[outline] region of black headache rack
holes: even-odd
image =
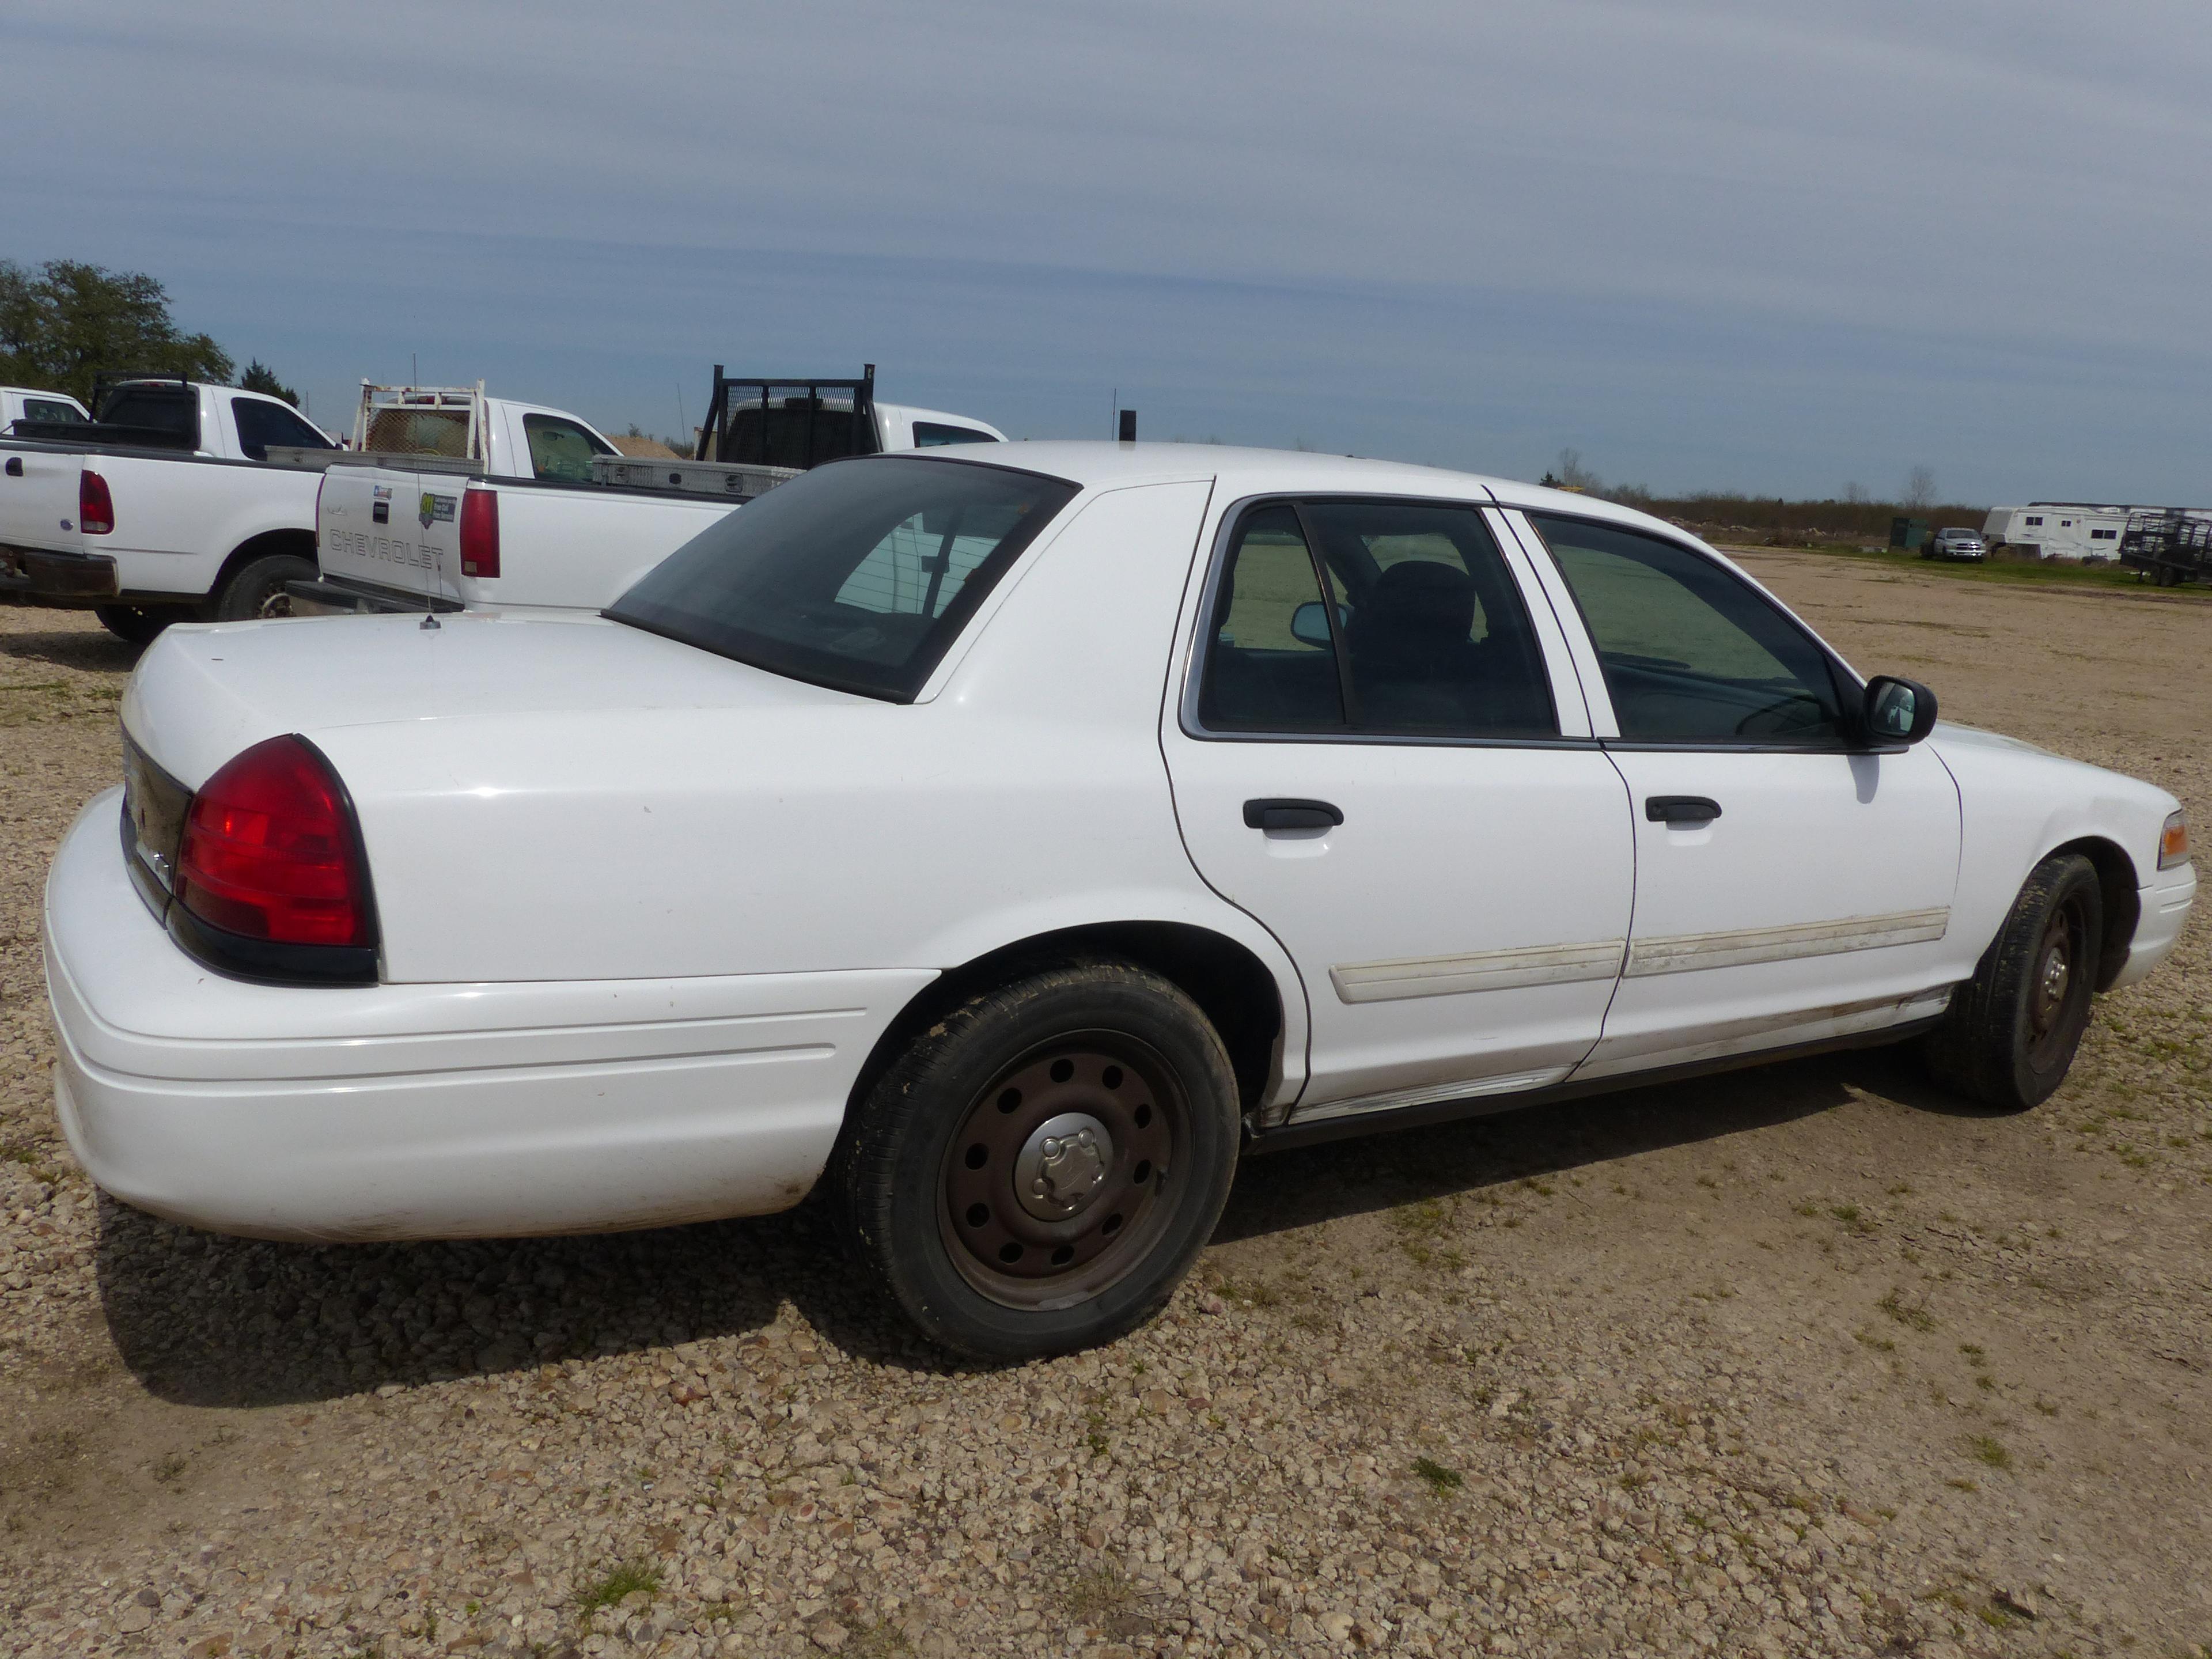
[[[2173,586],[2193,580],[2212,580],[2212,519],[2197,513],[2168,511],[2132,514],[2122,538],[2118,556],[2122,564],[2151,574],[2156,586]]]
[[[859,379],[726,376],[721,364],[714,364],[712,395],[692,459],[805,470],[829,460],[877,453],[880,447],[873,393],[875,366],[870,363]]]

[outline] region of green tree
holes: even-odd
[[[254,357],[237,381],[239,388],[278,398],[297,408],[300,403],[299,393],[279,380],[272,369]]]
[[[112,271],[97,265],[70,260],[50,260],[33,271],[10,261],[0,260],[0,380],[90,398],[94,374],[103,368],[177,375],[227,384],[234,368],[231,359],[209,335],[182,333],[171,317],[164,285],[144,273]]]

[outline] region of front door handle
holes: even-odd
[[[1721,806],[1710,798],[1684,795],[1664,795],[1648,798],[1645,803],[1645,817],[1650,821],[1669,824],[1707,823],[1723,815]]]
[[[1263,798],[1247,800],[1243,805],[1243,823],[1249,828],[1267,830],[1328,829],[1344,823],[1344,813],[1332,804],[1316,799],[1281,798]]]

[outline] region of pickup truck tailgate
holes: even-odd
[[[5,447],[0,465],[0,545],[72,553],[87,551],[87,540],[78,529],[80,476],[87,462],[82,453],[27,445]]]
[[[459,532],[462,494],[469,481],[462,476],[335,465],[325,473],[317,510],[318,561],[323,577],[361,583],[407,595],[458,603],[461,599]]]

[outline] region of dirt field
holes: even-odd
[[[104,1203],[76,1170],[54,1128],[37,931],[45,864],[79,803],[116,777],[115,708],[131,656],[85,617],[0,611],[0,1649],[12,1654],[1105,1653],[1913,1654],[2205,1654],[2212,1626],[2212,930],[2200,912],[2178,958],[2148,985],[2105,1000],[2069,1087],[2034,1115],[1985,1116],[1936,1095],[1901,1056],[1863,1054],[1252,1162],[1198,1276],[1158,1325],[1105,1352],[994,1373],[947,1369],[851,1284],[831,1233],[811,1214],[599,1240],[312,1249],[197,1236]],[[1931,683],[1948,713],[2166,783],[2212,839],[2212,604],[2193,596],[2054,592],[1796,555],[1746,556],[1856,661]]]

